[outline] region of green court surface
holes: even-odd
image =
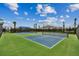
[[[35,43],[29,40],[24,38],[25,37],[31,36],[36,34],[24,34],[20,35],[12,33],[3,33],[2,37],[0,39],[0,56],[71,56],[69,55],[74,56],[79,56],[79,41],[76,36],[76,35],[71,34],[70,33],[69,38],[65,38],[64,40],[54,47],[50,49],[49,49],[45,47]]]

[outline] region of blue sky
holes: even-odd
[[[74,18],[77,18],[77,25],[79,22],[79,4],[75,4],[63,3],[45,3],[47,4],[43,3],[18,3],[20,4],[14,3],[8,3],[4,4],[0,4],[0,18],[4,19],[4,26],[13,26],[12,22],[15,21],[17,22],[17,27],[22,26],[33,27],[33,26],[36,22],[37,24],[42,26],[43,23],[46,25],[58,26],[62,26],[62,22],[64,21],[66,25],[66,27],[73,26]]]

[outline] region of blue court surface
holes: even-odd
[[[52,35],[38,35],[34,36],[25,37],[29,39],[27,40],[30,40],[34,42],[39,44],[48,48],[52,48],[60,42],[66,37],[66,35],[62,35],[58,36],[54,35],[56,36]]]

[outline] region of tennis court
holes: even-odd
[[[36,43],[46,47],[48,48],[52,48],[57,45],[57,44],[63,40],[64,40],[64,39],[66,36],[66,34],[56,33],[48,33],[41,35],[37,35],[26,37],[26,39],[27,37],[29,41],[30,40]]]

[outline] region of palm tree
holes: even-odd
[[[16,21],[13,21],[14,27],[14,32],[16,32]]]

